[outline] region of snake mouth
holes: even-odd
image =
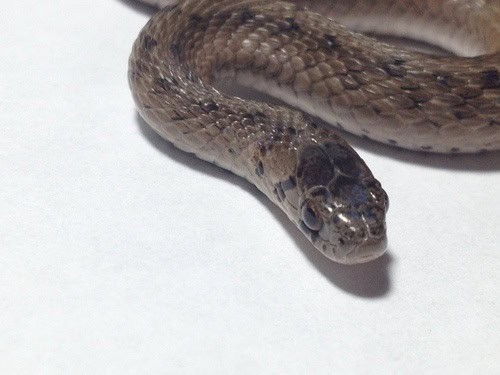
[[[371,237],[366,241],[356,246],[350,251],[348,252],[343,260],[340,262],[347,265],[359,264],[368,262],[373,260],[383,255],[387,248],[388,240],[385,234],[379,238]]]

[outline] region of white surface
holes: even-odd
[[[0,179],[0,374],[45,373],[285,373],[394,372],[495,373],[500,372],[499,305],[499,155],[447,158],[399,151],[350,137],[392,199],[388,218],[390,253],[374,263],[353,267],[335,265],[315,251],[286,217],[248,184],[222,170],[177,151],[152,133],[136,115],[126,82],[127,59],[133,40],[149,16],[148,11],[117,0],[79,1],[53,0],[35,4],[31,1],[4,2],[0,18]]]

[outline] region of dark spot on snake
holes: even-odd
[[[292,127],[288,127],[287,129],[288,133],[293,134],[291,135],[295,135],[297,133],[296,129]]]
[[[437,122],[429,120],[429,124],[438,129],[442,127],[442,125]]]
[[[229,148],[228,151],[230,154],[235,154],[235,151],[231,148]]]
[[[194,13],[190,15],[189,20],[190,21],[197,23],[201,22],[204,19],[201,16],[195,13]]]
[[[490,70],[488,70],[481,72],[481,78],[482,88],[485,89],[490,89],[500,87],[500,79],[498,70],[494,69]]]
[[[319,240],[318,239],[319,235],[317,231],[311,231],[311,242],[314,243]]]
[[[259,117],[263,119],[267,118],[267,116],[262,112],[258,111],[257,110],[254,114],[255,117]]]
[[[370,235],[374,237],[378,237],[382,236],[385,230],[384,225],[374,225],[376,226],[371,226],[369,230]]]
[[[328,34],[324,34],[323,38],[320,42],[320,46],[326,49],[332,49],[332,50],[337,48],[340,47],[340,46],[337,39],[334,35]]]
[[[281,125],[277,125],[275,129],[275,131],[281,135],[284,134],[284,129],[283,125],[279,124]]]
[[[290,175],[289,179],[286,180],[281,182],[280,184],[283,191],[285,191],[293,189],[296,187],[296,181],[294,177]]]
[[[461,107],[460,109],[460,107],[453,110],[453,113],[456,118],[460,120],[462,119],[471,118],[475,116],[475,114],[473,110],[472,109],[465,106]]]
[[[461,151],[460,150],[460,149],[456,147],[454,147],[449,150],[454,153]]]
[[[273,191],[273,193],[280,202],[282,202],[282,200],[279,196],[277,188],[274,188]]]
[[[405,59],[401,58],[395,58],[393,62],[393,64],[398,66],[403,64],[407,61]]]
[[[247,113],[243,115],[241,122],[243,126],[254,126],[255,124],[254,117],[251,113]]]
[[[173,77],[167,77],[163,78],[160,78],[156,80],[156,82],[160,87],[162,89],[165,91],[171,91],[173,87],[178,85],[178,81]]]
[[[294,31],[298,31],[300,30],[300,26],[298,25],[293,17],[288,17],[284,19],[287,21],[288,25],[288,26],[287,30]]]
[[[452,80],[452,76],[447,74],[440,74],[436,75],[436,82],[444,86],[450,87],[452,86],[450,82]]]
[[[281,187],[280,184],[277,184],[275,187],[274,192],[277,197],[278,197],[279,201],[283,202],[284,201],[286,197],[285,193]]]
[[[388,139],[389,144],[396,145],[397,145],[397,141],[393,139]]]
[[[411,91],[417,90],[421,87],[420,86],[418,83],[410,81],[405,80],[405,81],[401,83],[400,87],[404,90]]]
[[[383,68],[387,73],[388,74],[393,77],[401,77],[405,76],[406,72],[406,71],[403,67],[396,65],[392,63],[388,63],[383,65]]]
[[[312,128],[316,129],[318,128],[318,124],[314,122],[310,122],[310,124],[309,124]]]
[[[421,146],[421,149],[425,151],[429,151],[433,149],[433,147],[431,146]]]
[[[213,111],[217,111],[219,108],[217,104],[211,99],[207,99],[209,100],[199,102],[200,107],[206,112],[208,113]]]
[[[179,42],[175,42],[170,46],[170,50],[172,54],[176,57],[179,57],[181,53],[181,47]]]
[[[158,44],[158,42],[150,36],[148,35],[147,34],[144,38],[143,43],[144,49],[148,51],[150,51],[155,48]]]
[[[246,9],[242,11],[240,15],[240,19],[241,23],[244,23],[255,18],[255,14],[248,9]]]
[[[361,129],[362,131],[363,132],[367,134],[371,133],[370,132],[368,129],[363,128]]]
[[[452,92],[453,94],[458,95],[465,99],[471,99],[479,96],[482,95],[482,90],[477,87],[476,87],[468,85],[466,86],[458,87],[453,89]]]
[[[175,110],[171,116],[171,120],[175,121],[184,120],[184,116],[181,115],[176,111]]]
[[[256,174],[260,176],[263,176],[265,172],[264,169],[264,167],[262,161],[259,161],[256,169]]]

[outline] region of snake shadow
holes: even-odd
[[[136,0],[118,0],[118,2],[122,3],[126,6],[140,13],[141,13],[152,16],[158,9],[156,7],[142,3]]]
[[[351,266],[338,264],[326,258],[317,250],[311,244],[279,208],[270,201],[252,184],[228,171],[197,158],[193,155],[179,150],[171,143],[160,137],[137,113],[136,120],[141,133],[148,142],[167,157],[192,169],[229,182],[237,186],[255,197],[271,212],[274,217],[285,229],[309,262],[331,283],[351,294],[366,298],[380,298],[386,296],[391,291],[390,267],[393,257],[388,253],[376,260],[368,263]]]
[[[484,173],[494,173],[500,171],[500,152],[486,152],[475,154],[444,154],[428,153],[408,150],[382,144],[378,142],[355,136],[346,132],[337,130],[348,142],[353,148],[363,150],[373,154],[382,155],[388,158],[414,165],[420,165],[428,168],[443,169],[454,171],[474,171]]]

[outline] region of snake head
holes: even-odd
[[[387,245],[385,218],[388,207],[388,196],[358,154],[348,146],[333,141],[320,144],[313,144],[306,147],[299,153],[299,160],[296,174],[300,197],[299,206],[299,227],[315,246],[329,258],[340,263],[349,264],[363,263],[376,258],[384,253]]]

